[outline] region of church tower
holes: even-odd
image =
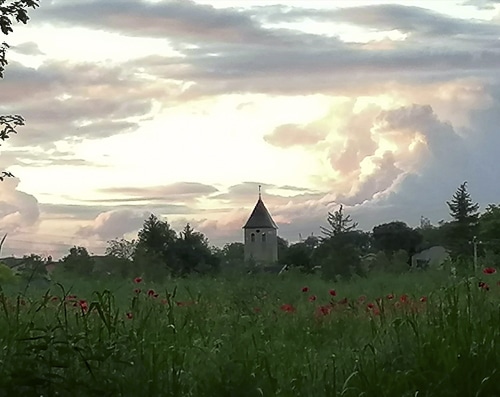
[[[245,261],[252,260],[258,263],[272,263],[278,261],[277,226],[267,209],[263,203],[259,185],[259,195],[258,200],[247,222],[243,227],[244,233],[244,249]]]

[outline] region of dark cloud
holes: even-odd
[[[9,46],[12,51],[22,55],[29,55],[33,56],[40,55],[44,55],[44,53],[39,49],[38,45],[34,42],[24,42],[13,46]]]
[[[177,182],[175,183],[163,186],[139,187],[118,187],[101,189],[102,193],[107,193],[125,195],[137,197],[162,197],[165,199],[181,199],[205,196],[216,192],[219,190],[213,186],[195,182]]]

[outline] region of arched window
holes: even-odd
[[[266,233],[262,233],[262,242],[266,242]]]
[[[251,236],[251,242],[255,242],[255,234],[253,233],[252,232],[250,238]]]

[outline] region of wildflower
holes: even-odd
[[[78,305],[84,313],[85,312],[88,310],[88,304],[86,300],[79,300]]]
[[[56,296],[53,296],[51,299],[52,302],[56,302],[60,299]]]
[[[405,303],[409,302],[408,301],[408,295],[406,294],[404,294],[400,296],[400,302]]]
[[[480,281],[478,284],[479,287],[484,290],[489,291],[489,287],[490,288],[488,284],[484,282]]]
[[[289,304],[282,304],[280,308],[282,311],[291,313],[296,311],[296,308],[293,306]]]
[[[394,299],[394,295],[393,294],[389,294],[385,297],[389,300],[390,300]]]
[[[331,312],[332,308],[331,306],[327,305],[322,305],[317,308],[316,313],[318,315],[326,316],[327,315]]]
[[[370,302],[370,303],[367,304],[367,308],[370,310],[374,309],[375,305],[374,304]]]
[[[489,275],[494,274],[496,273],[496,269],[493,267],[487,267],[483,269],[483,273]]]
[[[304,293],[307,293],[309,291],[309,287],[305,286],[304,286],[301,291]]]
[[[427,297],[426,296],[422,296],[420,299],[420,302],[425,303],[423,302],[427,302]]]
[[[141,289],[137,288],[135,288],[134,291],[135,294],[140,294],[141,293]]]
[[[127,312],[126,315],[127,319],[132,319],[133,318],[133,314],[131,312]]]
[[[68,295],[66,298],[66,300],[71,301],[76,301],[77,297],[76,295]]]
[[[149,289],[147,293],[147,295],[151,297],[155,295],[156,294],[154,290],[153,289]]]
[[[311,303],[312,302],[316,301],[317,297],[315,295],[311,295],[308,299]]]
[[[332,289],[329,290],[329,295],[333,297],[335,297],[337,295],[336,290]]]
[[[380,315],[380,310],[378,308],[374,308],[372,311],[372,313],[376,316]]]
[[[358,299],[358,303],[364,303],[366,300],[366,296],[364,295],[360,296]]]
[[[134,279],[134,283],[138,284],[142,282],[143,281],[142,277],[137,277],[135,278]]]

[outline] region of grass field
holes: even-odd
[[[440,270],[400,275],[381,275],[332,284],[315,277],[297,274],[185,279],[158,285],[149,280],[105,281],[65,281],[51,285],[49,289],[5,287],[0,295],[0,396],[315,396],[441,396],[500,396],[500,289],[498,273],[455,279]]]

